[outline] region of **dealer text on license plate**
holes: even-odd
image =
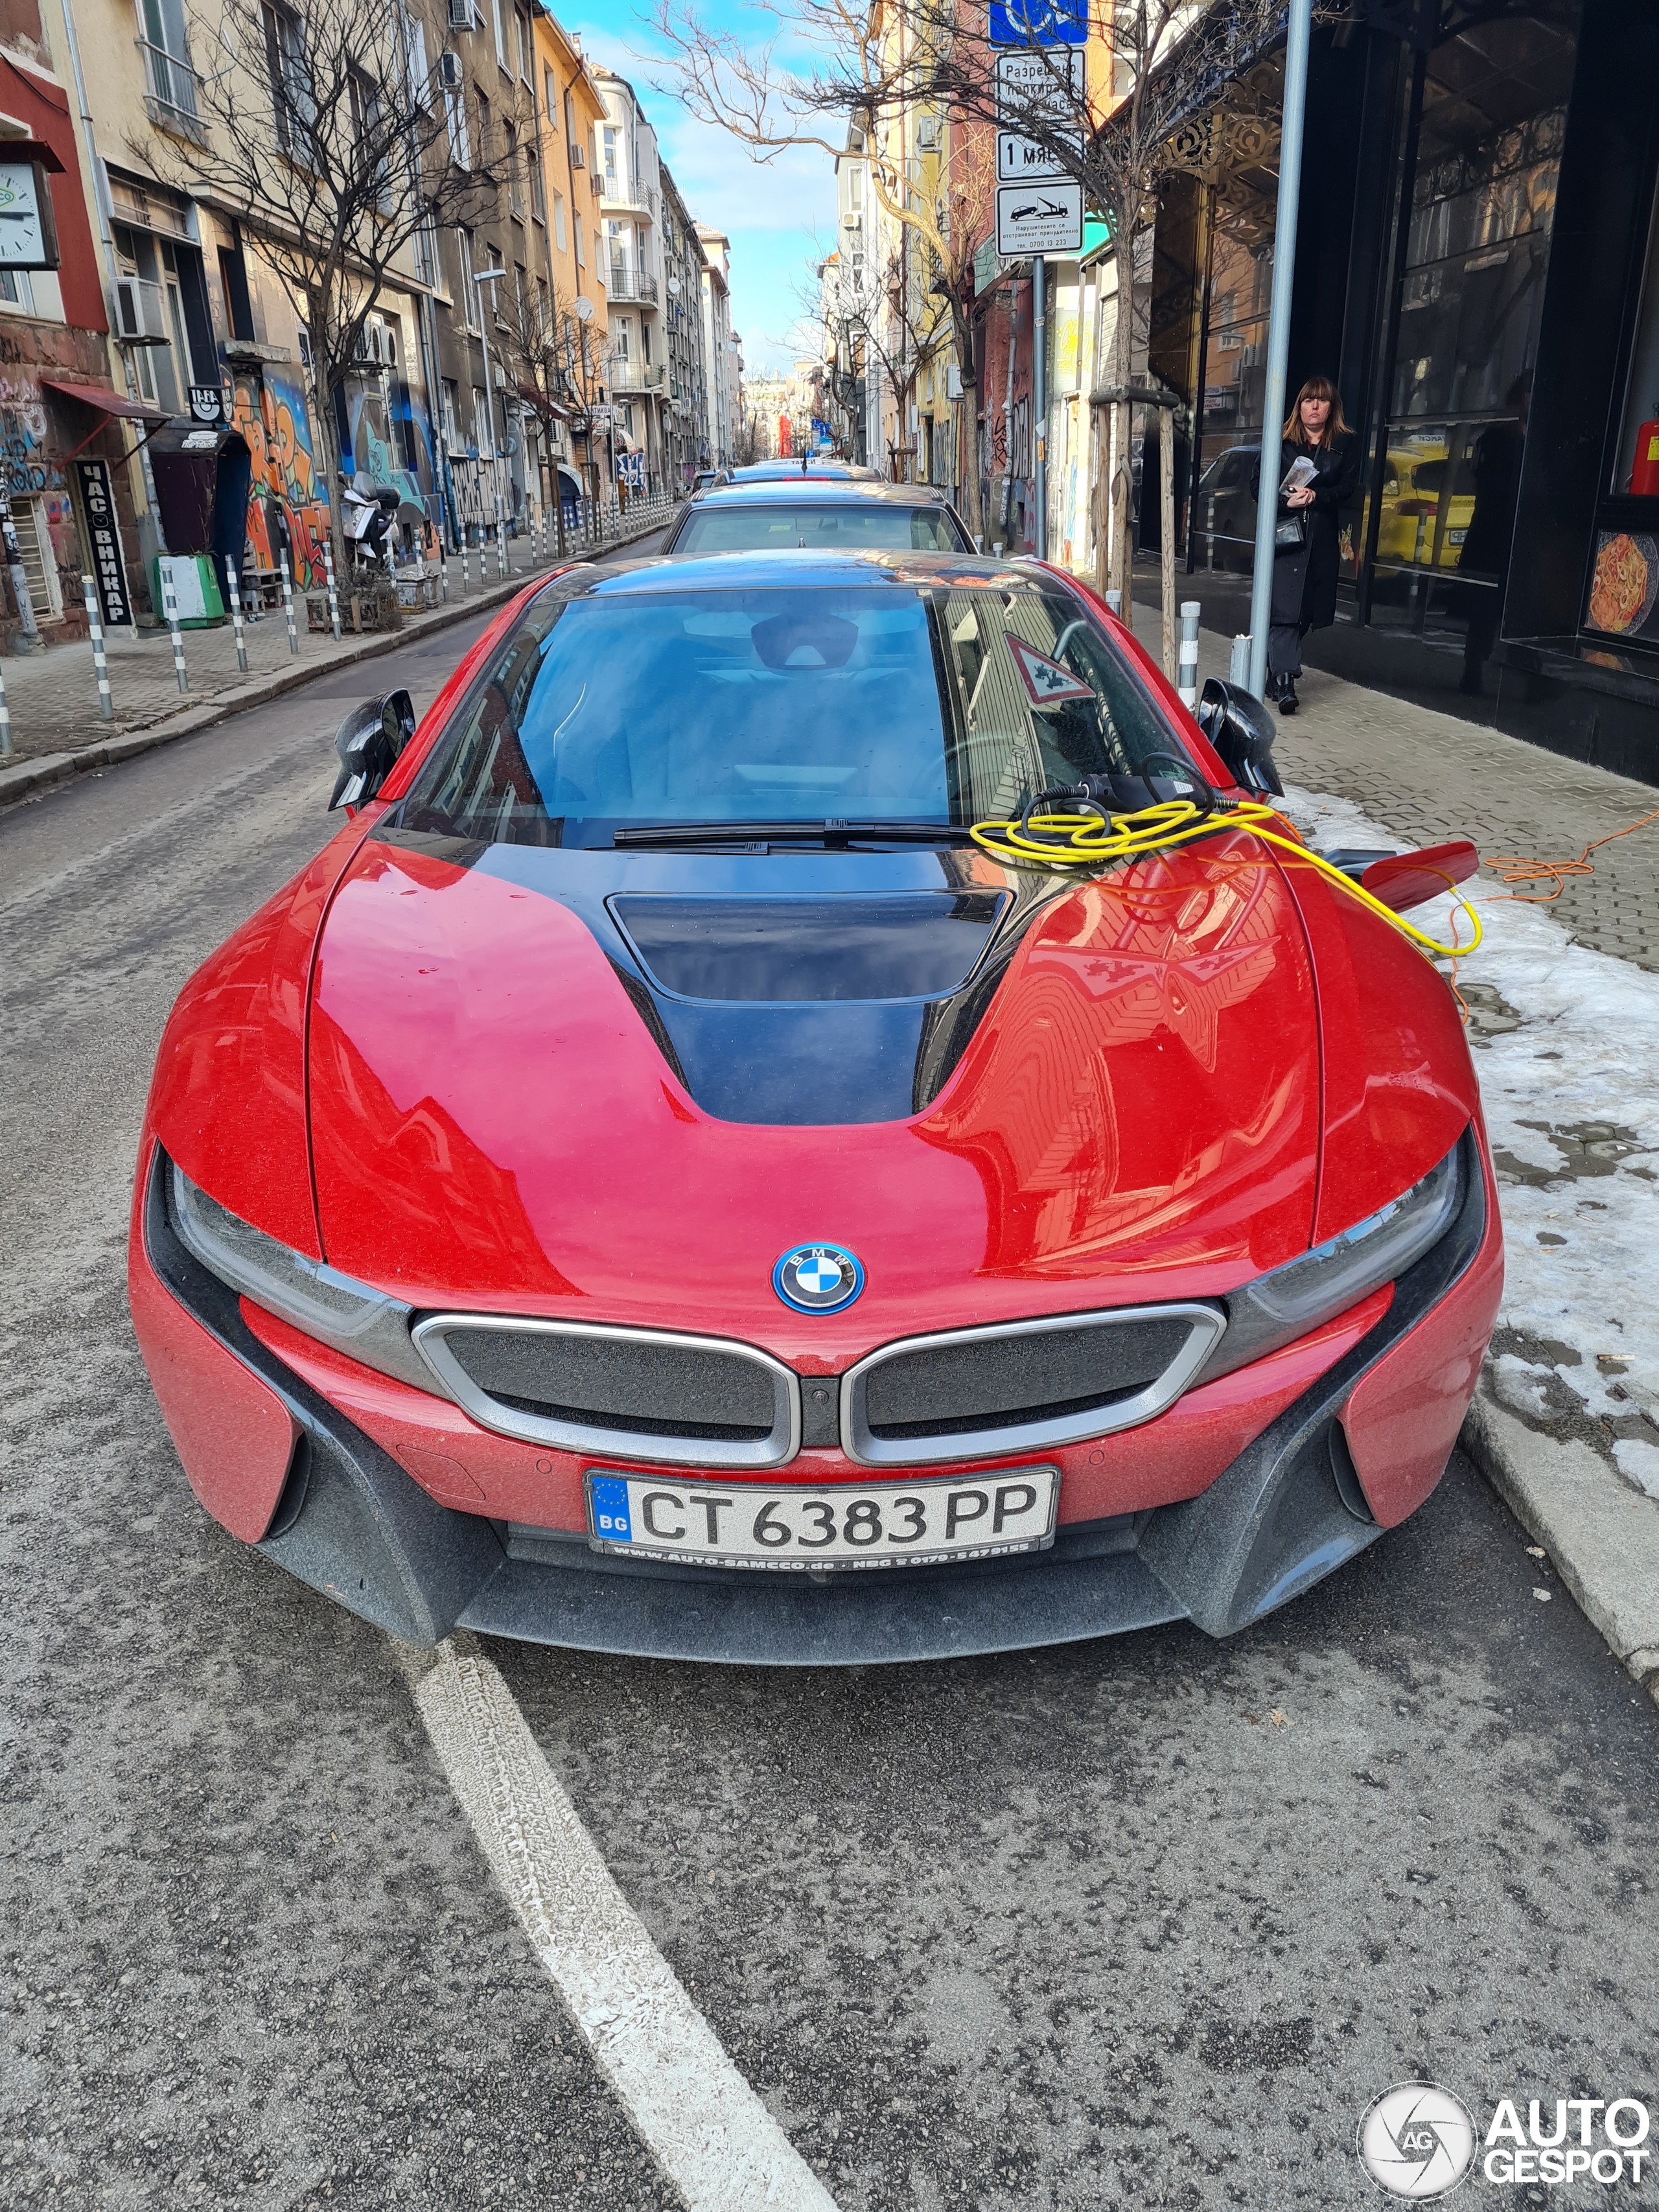
[[[1042,1465],[905,1483],[838,1485],[818,1489],[739,1482],[685,1481],[599,1468],[586,1471],[591,1542],[594,1549],[657,1560],[683,1559],[729,1567],[788,1571],[881,1567],[991,1557],[1048,1547],[1053,1542],[1059,1486],[1059,1469]]]

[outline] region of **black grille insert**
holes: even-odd
[[[707,1349],[638,1335],[584,1336],[545,1331],[468,1328],[444,1332],[446,1348],[471,1382],[498,1404],[541,1419],[623,1434],[758,1443],[773,1435],[781,1420],[777,1390],[772,1376],[756,1362],[713,1346]]]
[[[1164,1373],[1188,1340],[1194,1325],[1190,1317],[1170,1316],[1103,1326],[1029,1331],[937,1344],[900,1353],[872,1368],[865,1381],[864,1414],[869,1433],[883,1441],[915,1440],[1056,1419],[1109,1407],[1146,1389]]]

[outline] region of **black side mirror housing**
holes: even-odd
[[[1277,726],[1265,705],[1243,687],[1212,677],[1205,683],[1195,719],[1240,789],[1280,797],[1284,791],[1272,757]]]
[[[364,803],[378,793],[414,732],[416,720],[410,692],[398,690],[367,702],[347,714],[336,736],[335,747],[341,766],[327,811]]]

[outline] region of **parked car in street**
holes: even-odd
[[[1086,1638],[1183,1618],[1225,1636],[1308,1589],[1414,1511],[1438,1482],[1471,1395],[1499,1297],[1501,1232],[1474,1078],[1452,992],[1392,917],[1437,887],[1433,868],[1348,854],[1318,870],[1272,808],[1271,723],[1256,703],[1216,684],[1197,723],[1124,627],[1062,571],[948,552],[796,550],[574,565],[520,593],[467,654],[417,728],[405,693],[369,702],[339,733],[339,834],[189,980],[166,1026],[141,1133],[130,1244],[131,1309],[143,1356],[192,1488],[228,1530],[315,1588],[416,1645],[453,1628],[637,1655],[794,1664],[935,1657]],[[1139,826],[1139,857],[1070,864],[1061,845]]]
[[[715,489],[684,509],[671,526],[663,550],[684,554],[810,549],[823,551],[875,550],[972,551],[972,541],[955,509],[941,492],[931,487],[797,476],[735,482]]]

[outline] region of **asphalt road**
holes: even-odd
[[[1304,1601],[1224,1646],[1181,1627],[1057,1651],[897,1671],[731,1673],[493,1646],[493,1656],[625,1893],[728,2051],[847,2212],[1375,2204],[1352,2147],[1359,2112],[1389,2082],[1426,2075],[1484,2107],[1497,2098],[1655,2096],[1659,1923],[1652,1905],[1659,1724],[1504,1510],[1461,1459],[1423,1513]],[[0,817],[6,1060],[3,1378],[12,1448],[0,1532],[6,1611],[0,1957],[0,2204],[72,2207],[563,2207],[610,2212],[675,2203],[532,1960],[447,1787],[391,1644],[212,1526],[191,1500],[137,1358],[125,1314],[121,1260],[136,1131],[158,1029],[188,970],[325,838],[332,727],[366,681],[351,672]],[[428,699],[472,631],[457,628],[372,672]],[[1480,2183],[1469,2201],[1544,2202]]]

